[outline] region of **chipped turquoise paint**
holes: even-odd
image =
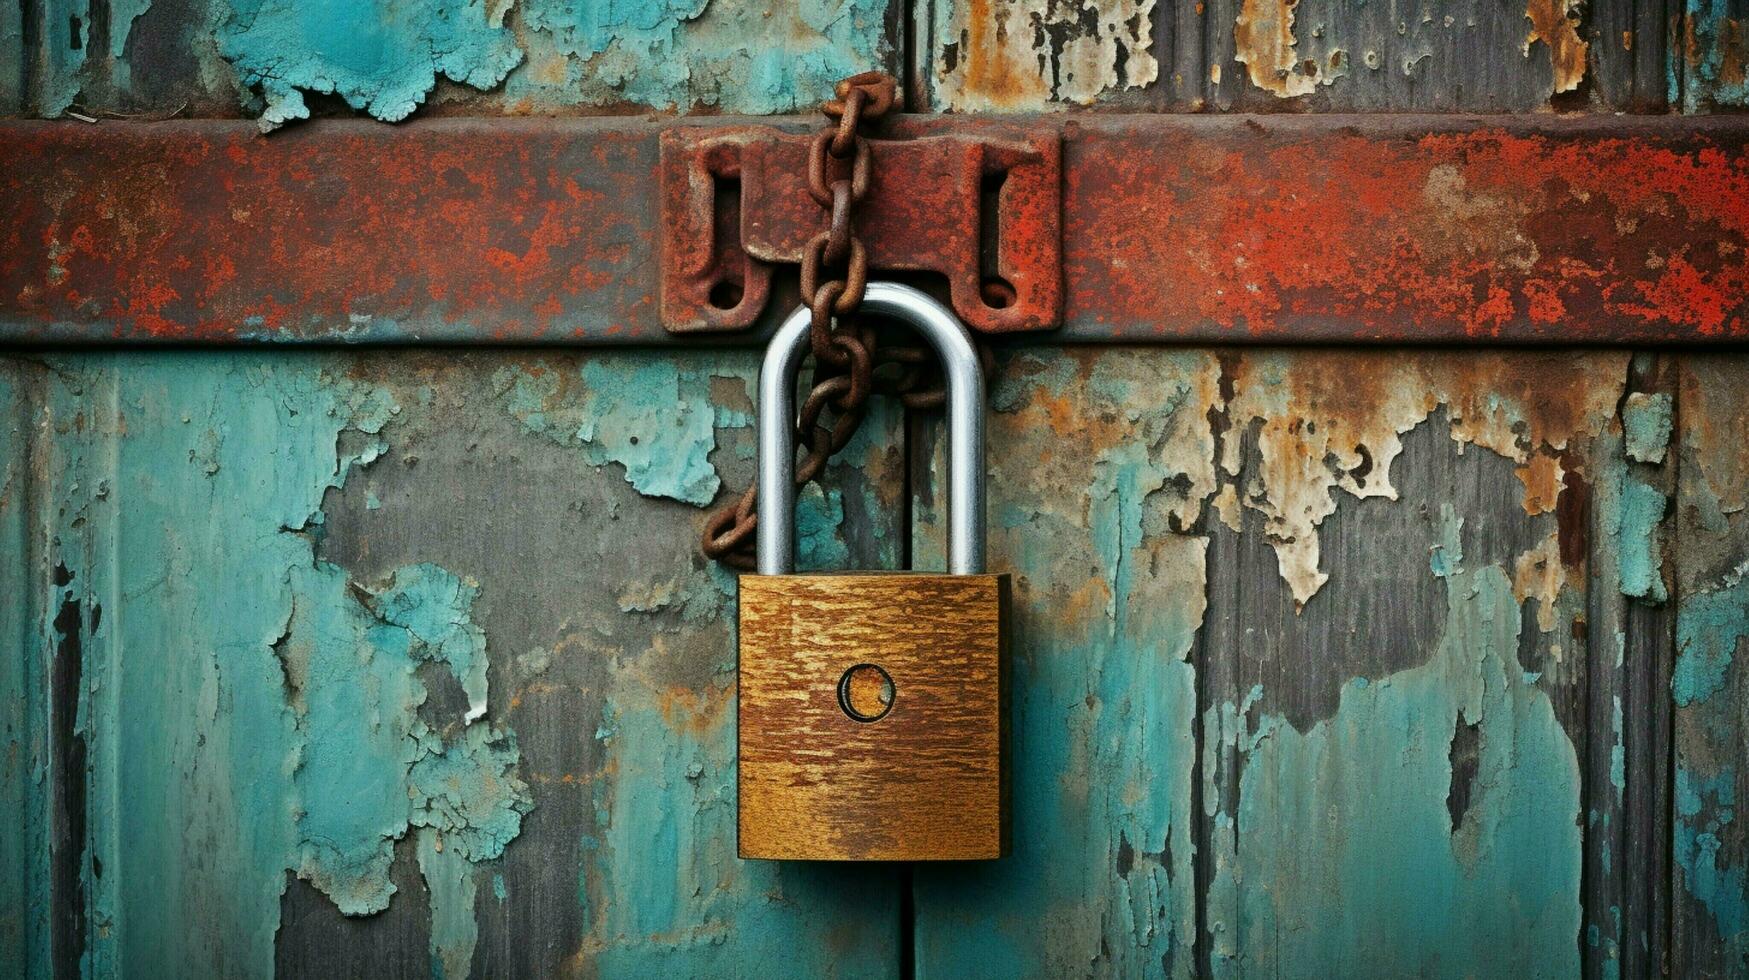
[[[264,131],[309,115],[303,92],[332,93],[381,120],[394,121],[408,117],[425,99],[439,74],[482,90],[497,85],[522,60],[522,52],[502,22],[502,7],[489,10],[484,0],[408,0],[392,3],[359,3],[346,0],[230,0],[231,12],[216,36],[221,55],[233,66],[242,84],[259,88],[266,99],[259,122]]]
[[[1265,715],[1254,730],[1236,737],[1244,763],[1232,835],[1222,845],[1236,856],[1219,866],[1212,893],[1234,903],[1224,909],[1211,904],[1209,925],[1216,974],[1284,976],[1571,976],[1579,972],[1581,840],[1578,826],[1580,775],[1577,757],[1545,694],[1525,679],[1515,660],[1521,617],[1506,571],[1494,565],[1466,572],[1450,554],[1444,636],[1428,663],[1370,683],[1353,680],[1344,687],[1336,716],[1301,733],[1280,716]],[[1456,828],[1447,809],[1452,731],[1459,722],[1480,725],[1480,756],[1469,805]]]
[[[1003,862],[952,869],[920,868],[916,871],[918,976],[928,977],[1062,975],[1190,976],[1194,970],[1195,901],[1191,835],[1191,776],[1195,761],[1195,674],[1187,659],[1203,612],[1205,539],[1168,531],[1167,514],[1189,507],[1174,488],[1185,459],[1211,455],[1206,419],[1185,407],[1216,372],[1213,359],[1188,352],[1023,353],[1004,366],[993,394],[990,441],[992,510],[1014,515],[991,532],[992,567],[1015,574],[1010,708],[1013,854]],[[940,513],[919,512],[914,543],[919,567],[940,567]],[[1072,435],[1051,428],[1045,412],[1058,412]],[[938,451],[933,480],[940,487],[942,461]]]
[[[604,768],[617,776],[596,781],[595,826],[582,848],[581,887],[592,970],[602,976],[725,976],[764,971],[774,976],[881,976],[891,972],[898,935],[898,915],[890,917],[884,942],[837,944],[828,932],[799,934],[797,915],[817,923],[857,922],[878,937],[882,926],[867,921],[872,902],[886,896],[896,913],[897,895],[888,870],[741,860],[735,857],[735,778],[732,713],[733,649],[724,646],[714,688],[702,700],[675,706],[687,719],[661,709],[665,692],[652,687],[643,669],[633,666],[613,671],[599,740],[605,753]]]
[[[417,717],[426,692],[415,671],[421,659],[443,659],[409,629],[377,617],[356,597],[370,588],[313,555],[323,493],[382,450],[381,431],[396,409],[385,393],[324,369],[330,358],[228,352],[222,356],[116,354],[57,360],[41,414],[57,435],[45,492],[57,505],[49,532],[86,608],[104,610],[85,627],[81,724],[90,744],[89,831],[93,859],[85,883],[92,911],[86,971],[92,975],[271,974],[280,900],[288,870],[304,874],[350,913],[380,908],[389,900],[388,859],[394,841],[416,826],[439,830],[470,862],[497,856],[529,806],[513,738],[480,721],[440,738]],[[409,622],[466,621],[466,592],[408,589],[396,608]],[[396,579],[441,581],[446,572],[414,567]],[[341,454],[336,447],[347,430],[361,449]]]
[[[1740,569],[1715,588],[1683,597],[1678,619],[1677,660],[1672,677],[1672,693],[1676,704],[1681,708],[1705,700],[1723,690],[1738,647],[1749,635],[1749,580]]]
[[[60,385],[56,376],[28,361],[0,359],[0,595],[7,598],[0,602],[0,820],[7,829],[0,836],[0,961],[26,977],[50,976],[49,759],[49,673],[46,623],[55,605],[74,589],[52,587],[48,569],[32,562],[41,508],[49,504],[35,495],[29,451],[41,389]]]
[[[1749,970],[1749,885],[1743,865],[1730,865],[1721,855],[1722,837],[1735,818],[1736,789],[1734,771],[1728,767],[1709,777],[1680,765],[1676,773],[1675,801],[1674,857],[1680,872],[1679,881],[1688,894],[1700,900],[1711,915],[1724,948],[1725,960],[1739,970]]]
[[[418,864],[430,898],[430,974],[433,980],[460,980],[468,976],[478,937],[478,926],[474,915],[476,894],[475,865],[455,848],[446,847],[443,835],[433,828],[425,827],[417,831],[416,844]]]
[[[709,365],[708,361],[646,355],[628,359],[593,359],[585,362],[577,377],[564,376],[559,369],[500,368],[493,380],[503,406],[528,429],[563,444],[579,446],[586,460],[594,465],[619,463],[632,486],[644,495],[670,498],[697,505],[708,504],[722,486],[709,457],[716,447],[715,428],[724,424],[712,406],[708,387],[713,376],[745,381],[745,376]],[[731,418],[744,419],[740,412],[729,412]],[[580,384],[580,395],[570,389]]]
[[[776,5],[738,0],[522,0],[518,10],[528,28],[529,67],[510,76],[505,92],[512,99],[559,105],[629,103],[662,108],[714,107],[720,111],[757,114],[792,112],[812,106],[843,76],[890,64],[892,47],[887,31],[889,0],[812,0]]]
[[[471,722],[486,713],[488,690],[485,632],[471,621],[471,608],[480,588],[438,566],[424,562],[397,572],[389,588],[371,597],[370,609],[385,622],[406,629],[419,644],[419,657],[446,663],[468,697],[469,705],[465,720]]]
[[[0,115],[17,115],[22,112],[24,97],[23,84],[24,78],[23,4],[0,4]]]
[[[1625,442],[1625,452],[1630,459],[1640,462],[1657,464],[1664,460],[1673,425],[1673,398],[1667,393],[1636,393],[1627,396],[1622,406],[1622,420]]]
[[[25,93],[27,97],[34,97],[35,106],[30,107],[35,114],[47,118],[60,117],[77,101],[82,84],[80,77],[86,65],[91,33],[90,0],[45,0],[41,35],[35,52],[24,52],[25,57],[37,57],[37,74],[33,93]]]
[[[1728,0],[1689,0],[1681,7],[1686,37],[1682,45],[1672,45],[1669,61],[1670,99],[1688,113],[1749,106],[1749,82],[1741,68],[1749,59],[1749,41],[1744,32],[1745,19],[1739,7]]]
[[[1621,486],[1619,508],[1605,511],[1605,523],[1615,550],[1620,590],[1625,595],[1660,603],[1668,599],[1662,573],[1663,557],[1661,526],[1668,502],[1664,492],[1634,477],[1628,475]]]

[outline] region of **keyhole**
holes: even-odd
[[[885,670],[873,664],[858,664],[845,671],[838,684],[838,696],[841,707],[849,717],[860,722],[874,722],[885,716],[890,710],[895,697],[894,684]]]

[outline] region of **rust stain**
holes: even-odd
[[[1576,587],[1584,585],[1574,571],[1565,565],[1560,554],[1559,529],[1553,530],[1535,547],[1519,555],[1514,562],[1511,578],[1514,597],[1521,603],[1531,598],[1537,599],[1537,626],[1543,633],[1552,632],[1557,624],[1556,602],[1561,590],[1570,584]],[[1555,643],[1550,650],[1557,661],[1561,659],[1562,644]]]
[[[1580,24],[1578,11],[1580,0],[1527,0],[1526,15],[1532,26],[1523,46],[1524,53],[1528,56],[1531,45],[1539,41],[1548,46],[1554,75],[1553,92],[1558,93],[1571,91],[1577,88],[1586,71],[1588,43],[1580,39],[1578,32]]]
[[[1047,0],[969,0],[952,6],[940,35],[948,39],[936,54],[937,101],[952,109],[1037,109],[1053,101],[1089,105],[1109,91],[1149,86],[1157,79],[1158,65],[1152,53],[1152,11],[1155,0],[1114,0],[1110,2]]]
[[[1284,99],[1313,93],[1320,80],[1320,69],[1316,59],[1299,59],[1293,27],[1298,0],[1243,0],[1234,25],[1235,60],[1246,65],[1249,80],[1257,87]]]
[[[1443,407],[1459,451],[1474,444],[1519,463],[1527,513],[1559,511],[1566,482],[1556,454],[1605,430],[1612,420],[1626,374],[1626,354],[1535,354],[1520,352],[1402,355],[1377,351],[1329,351],[1244,354],[1232,367],[1233,394],[1225,406],[1234,429],[1256,425],[1257,468],[1250,484],[1217,495],[1213,507],[1223,521],[1237,530],[1240,507],[1261,513],[1282,574],[1300,604],[1310,600],[1329,577],[1322,571],[1317,527],[1337,508],[1337,489],[1357,497],[1398,498],[1389,469],[1402,450],[1401,436]],[[1239,477],[1243,462],[1239,440],[1225,440],[1219,466],[1229,479]],[[1560,565],[1562,540],[1556,535],[1547,544],[1551,563]]]
[[[1524,486],[1523,508],[1527,514],[1532,516],[1555,511],[1563,487],[1563,471],[1559,460],[1551,455],[1537,453],[1516,469],[1516,474]]]

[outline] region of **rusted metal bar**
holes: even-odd
[[[1286,117],[1060,116],[1018,120],[1062,134],[1062,328],[1036,337],[1058,341],[1737,344],[1749,333],[1749,122],[1744,117]],[[0,122],[0,339],[15,343],[258,342],[679,343],[661,326],[659,141],[664,130],[773,126],[801,133],[806,121],[698,119],[436,120],[398,127],[334,120],[263,139],[245,122],[212,121],[129,124]],[[906,117],[893,124],[897,138],[1012,132],[1016,119]],[[790,309],[793,273],[782,269],[762,325]]]

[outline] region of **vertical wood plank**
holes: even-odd
[[[1667,447],[1675,389],[1673,361],[1645,353],[1634,357],[1619,420],[1597,442],[1590,476],[1576,476],[1563,490],[1570,504],[1559,513],[1588,527],[1589,593],[1584,626],[1589,650],[1585,897],[1586,912],[1585,965],[1587,977],[1645,976],[1663,973],[1668,962],[1671,717],[1668,691],[1674,647],[1674,609],[1656,595],[1664,579],[1661,554],[1676,544],[1666,536],[1663,500],[1674,494],[1677,466]]]
[[[1678,556],[1675,575],[1677,654],[1670,690],[1674,705],[1673,887],[1671,961],[1673,976],[1739,977],[1749,973],[1749,835],[1743,816],[1749,803],[1749,780],[1742,771],[1749,732],[1749,586],[1744,574],[1749,558],[1749,519],[1745,519],[1745,487],[1749,485],[1749,360],[1739,355],[1694,355],[1679,359],[1679,413],[1676,425],[1680,458],[1676,501]]]
[[[1579,971],[1585,726],[1584,533],[1558,521],[1563,471],[1589,473],[1591,446],[1608,426],[1626,369],[1619,356],[1349,351],[1236,354],[1225,364],[1221,486],[1210,554],[1233,564],[1210,569],[1212,614],[1204,640],[1203,807],[1207,829],[1207,967],[1213,975],[1564,975]]]
[[[1194,972],[1195,899],[1191,833],[1196,677],[1188,660],[1203,610],[1203,537],[1192,532],[1214,475],[1205,410],[1215,396],[1216,364],[1206,353],[1106,349],[1029,351],[1005,359],[994,389],[989,434],[991,569],[1014,574],[1011,652],[1012,856],[999,862],[959,867],[919,867],[915,879],[915,960],[919,976],[1041,975],[1191,976]],[[941,568],[939,427],[931,423],[919,443],[920,498],[913,541],[920,568]]]
[[[40,630],[45,605],[55,594],[52,569],[45,563],[40,519],[45,507],[40,467],[53,444],[38,427],[43,402],[55,379],[45,367],[29,357],[0,357],[0,595],[6,597],[0,603],[0,819],[8,829],[0,838],[0,945],[0,960],[25,977],[48,976],[54,961],[51,838],[54,822],[49,775],[52,755],[49,692],[50,654]]]

